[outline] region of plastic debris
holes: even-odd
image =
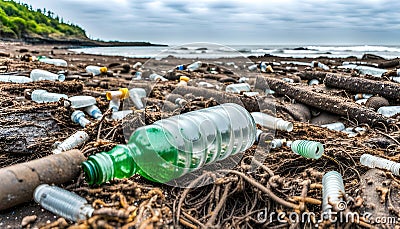
[[[312,61],[311,64],[312,67],[316,67],[320,68],[324,70],[329,70],[330,68],[326,65],[318,61]]]
[[[392,117],[400,113],[400,106],[384,106],[380,107],[377,111],[377,113],[381,114],[387,117]]]
[[[322,191],[322,206],[323,218],[328,219],[331,215],[331,213],[337,210],[341,211],[346,210],[347,206],[345,202],[343,202],[343,197],[345,194],[343,179],[340,173],[334,171],[330,171],[323,176],[322,183],[323,188]]]
[[[133,110],[124,110],[122,111],[117,111],[112,113],[111,115],[111,119],[116,120],[121,120],[127,116],[128,115],[133,113]]]
[[[41,58],[37,59],[41,62],[54,65],[57,66],[67,67],[68,65],[66,61],[61,59],[57,59],[43,58]]]
[[[119,145],[108,152],[103,152],[89,157],[88,161],[83,163],[84,170],[88,184],[100,184],[112,179],[129,177],[137,173],[150,180],[163,183],[179,177],[189,172],[199,169],[205,165],[215,161],[224,159],[230,156],[243,151],[252,146],[256,136],[256,127],[250,114],[242,107],[236,104],[225,104],[216,106],[179,115],[157,121],[151,125],[138,128],[131,136],[128,146],[123,145]],[[183,146],[178,148],[179,144],[189,144],[193,146],[194,142],[204,142],[208,150],[204,154],[204,147],[200,146],[196,147]],[[214,135],[215,131],[221,132],[221,138],[215,141]],[[241,123],[241,125],[234,125],[234,123]],[[248,133],[245,135],[235,133]],[[130,168],[121,170],[117,168]],[[179,164],[176,163],[178,157],[179,159]],[[103,160],[108,157],[111,160]]]
[[[45,80],[54,81],[58,81],[63,82],[65,79],[65,75],[63,74],[56,74],[43,70],[37,69],[33,69],[30,74],[30,78],[34,81],[41,81]]]
[[[367,99],[373,96],[372,94],[363,94],[359,93],[361,94],[356,94],[354,97],[354,98],[356,101],[359,100],[363,99]]]
[[[164,81],[168,81],[168,79],[167,79],[162,76],[155,73],[154,73],[150,75],[149,78],[150,80],[155,81],[159,80]]]
[[[46,184],[43,184],[38,186],[35,190],[33,195],[35,202],[39,203],[42,207],[49,211],[66,219],[76,222],[80,220],[84,220],[89,218],[92,216],[94,209],[87,201],[87,200],[74,193],[68,191],[64,189],[60,188],[56,186],[50,186]]]
[[[66,102],[65,100],[65,105],[75,109],[79,108],[83,108],[94,105],[97,103],[95,98],[91,96],[72,96],[74,97],[70,97]]]
[[[92,123],[87,119],[85,118],[85,114],[81,111],[77,110],[78,111],[74,111],[71,116],[71,120],[75,123],[76,123],[82,126],[83,127],[84,127],[89,124]]]
[[[85,68],[86,72],[91,73],[95,76],[107,73],[108,70],[107,67],[102,67],[89,65]]]
[[[280,118],[278,118],[259,112],[252,112],[251,114],[254,119],[255,122],[260,125],[266,128],[274,130],[276,129],[285,131],[290,132],[293,130],[293,124]]]
[[[129,96],[133,103],[137,109],[143,109],[144,107],[142,100],[142,98],[145,98],[147,94],[146,93],[145,89],[141,88],[133,88],[129,90]]]
[[[324,149],[323,145],[319,142],[306,140],[296,140],[291,143],[291,147],[292,151],[306,158],[314,159],[318,159],[323,155]]]
[[[95,105],[91,105],[91,106],[86,107],[85,106],[84,111],[87,113],[92,117],[98,120],[102,118],[103,116],[103,115],[100,109]]]
[[[312,86],[313,85],[319,85],[320,83],[321,82],[317,79],[313,79],[309,81],[308,84],[308,85]]]
[[[241,94],[239,93],[243,92],[249,92],[251,89],[250,85],[247,83],[242,83],[238,84],[231,84],[226,87],[226,92],[233,93]]]
[[[202,62],[200,61],[196,61],[198,62],[195,62],[187,66],[186,69],[191,72],[191,71],[195,71],[199,69],[202,65]]]
[[[58,154],[62,152],[67,151],[79,146],[89,140],[89,135],[84,131],[78,131],[72,135],[63,141],[63,142],[55,144],[56,148],[53,151],[54,154]]]
[[[24,76],[10,75],[0,75],[0,82],[17,83],[30,83],[34,81],[30,78]]]
[[[24,93],[26,98],[38,103],[43,103],[58,102],[60,99],[65,98],[63,99],[68,99],[68,96],[64,94],[52,93],[48,92],[45,90],[37,90],[31,91],[30,89],[26,89]]]
[[[360,158],[360,162],[361,164],[370,168],[375,168],[384,169],[390,171],[395,175],[398,176],[400,176],[400,163],[395,162],[379,157],[368,154],[363,154]]]
[[[335,122],[337,123],[333,123],[321,125],[321,127],[327,128],[331,130],[339,131],[343,131],[346,127],[345,126],[342,122]]]

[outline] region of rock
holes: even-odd
[[[377,110],[381,107],[384,106],[388,106],[390,105],[387,99],[377,96],[373,96],[375,97],[370,97],[367,101],[365,105],[368,107],[372,108],[376,111]]]
[[[35,215],[30,215],[32,216],[27,216],[23,218],[21,223],[21,227],[25,227],[30,224],[34,222],[35,220],[36,222],[37,216]]]
[[[122,65],[119,63],[110,63],[108,66],[108,68],[112,68]]]
[[[0,56],[3,57],[10,57],[10,54],[2,51],[0,51]]]
[[[126,63],[122,65],[123,71],[120,72],[122,73],[129,73],[129,72],[131,68],[130,64],[128,63]]]
[[[23,49],[19,49],[20,54],[21,53],[25,53],[30,51],[29,50],[25,48],[21,48]]]
[[[377,55],[371,54],[365,54],[362,56],[362,60],[385,60],[384,58]]]
[[[235,79],[230,77],[223,77],[225,78],[221,78],[220,77],[219,82],[226,83],[230,82],[233,83],[237,83],[239,82]]]

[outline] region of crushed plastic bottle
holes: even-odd
[[[155,73],[154,73],[150,75],[149,78],[150,80],[155,81],[161,80],[162,81],[168,81],[168,79],[167,79],[162,76]]]
[[[133,113],[133,110],[124,110],[122,111],[117,111],[112,113],[111,118],[111,119],[116,120],[121,120],[127,116],[128,115]]]
[[[365,94],[359,93],[361,94],[356,94],[354,97],[354,98],[356,101],[359,100],[363,99],[367,99],[373,96],[372,94]]]
[[[91,217],[93,213],[94,209],[87,201],[87,200],[81,197],[76,194],[63,189],[56,186],[50,186],[46,184],[42,184],[37,187],[34,192],[34,200],[44,208],[49,211],[66,219],[76,222],[80,220],[85,220]]]
[[[58,154],[62,152],[70,150],[81,145],[87,141],[89,140],[89,135],[84,131],[78,131],[72,135],[63,141],[63,142],[55,144],[56,148],[53,151],[54,154]]]
[[[200,61],[196,61],[198,62],[195,62],[187,66],[186,69],[189,71],[195,71],[199,69],[202,65],[202,62]]]
[[[316,61],[312,61],[311,64],[312,67],[316,67],[320,68],[324,70],[328,70],[330,69],[329,66],[326,65],[320,62]]]
[[[345,126],[342,122],[335,122],[337,123],[333,123],[321,125],[321,127],[327,128],[331,130],[339,131],[343,131],[346,127]]]
[[[334,211],[334,207],[340,210],[346,210],[346,203],[344,202],[342,197],[345,195],[345,190],[343,180],[341,174],[335,171],[330,171],[323,176],[322,183],[323,188],[322,191],[322,206],[323,218],[325,219],[331,216],[332,211]]]
[[[92,156],[82,165],[89,184],[101,184],[115,178],[127,178],[137,173],[149,180],[164,183],[172,180],[192,171],[199,169],[205,165],[244,151],[252,146],[256,136],[256,126],[252,117],[244,108],[236,104],[227,104],[190,112],[157,121],[151,125],[138,128],[133,132],[127,145],[118,145],[108,152],[103,152]]]
[[[291,143],[291,148],[293,152],[302,156],[306,158],[314,159],[318,159],[323,155],[324,149],[323,145],[319,142],[306,140],[296,140]]]
[[[79,108],[83,108],[94,105],[97,103],[95,98],[91,96],[73,96],[68,99],[68,101],[65,101],[65,105],[75,109]]]
[[[239,84],[231,84],[226,87],[226,92],[230,93],[234,93],[239,94],[242,92],[247,92],[251,91],[251,88],[249,84],[247,83],[241,83]]]
[[[68,99],[68,96],[64,94],[52,93],[48,92],[45,90],[34,90],[32,93],[30,89],[27,89],[25,92],[27,99],[31,99],[33,101],[39,103],[43,103],[58,102],[61,98]]]
[[[87,119],[85,118],[85,114],[81,111],[77,110],[78,111],[74,111],[71,116],[71,120],[75,123],[76,123],[82,126],[83,127],[84,127],[89,124],[92,123]]]
[[[376,168],[383,169],[391,171],[394,175],[399,176],[400,176],[400,163],[395,162],[379,157],[368,154],[363,154],[360,158],[360,162],[361,164],[370,168]]]
[[[129,90],[129,96],[132,101],[137,109],[143,109],[144,107],[142,100],[142,98],[145,98],[147,94],[146,93],[145,89],[141,88],[133,88]]]
[[[41,59],[37,59],[41,62],[54,65],[57,66],[67,67],[68,65],[66,61],[62,59],[57,59],[43,58],[39,58]]]
[[[98,75],[107,73],[108,70],[107,67],[103,67],[88,65],[85,69],[87,73],[91,73],[96,76]]]
[[[280,118],[277,118],[261,112],[252,112],[251,115],[256,123],[266,128],[274,130],[276,129],[279,130],[290,132],[293,130],[293,124]]]
[[[40,81],[44,80],[55,81],[59,80],[57,81],[63,82],[65,79],[65,75],[63,74],[55,74],[44,70],[38,69],[33,69],[30,74],[30,78],[34,81]]]
[[[384,107],[380,107],[377,111],[377,113],[382,114],[384,116],[388,117],[392,117],[400,113],[400,106],[382,106]]]
[[[92,117],[98,120],[102,118],[103,116],[103,115],[100,109],[95,105],[91,105],[91,106],[86,107],[85,106],[84,111],[87,113]]]
[[[17,83],[30,83],[34,81],[30,78],[24,76],[10,75],[0,75],[0,82]]]

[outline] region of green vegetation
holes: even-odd
[[[0,0],[0,38],[7,38],[18,39],[30,37],[31,38],[43,38],[58,39],[62,40],[67,39],[88,39],[83,29],[76,25],[64,23],[63,19],[53,13],[53,12],[40,9],[34,10],[29,5],[12,1]]]

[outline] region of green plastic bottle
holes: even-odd
[[[227,103],[222,105],[191,112],[157,121],[151,125],[138,128],[133,132],[127,145],[118,145],[108,152],[103,152],[90,156],[83,166],[87,182],[91,184],[100,184],[115,178],[126,178],[138,174],[148,179],[156,182],[165,183],[213,162],[224,159],[231,155],[245,151],[253,145],[256,137],[256,125],[250,113],[242,107],[236,104]]]

